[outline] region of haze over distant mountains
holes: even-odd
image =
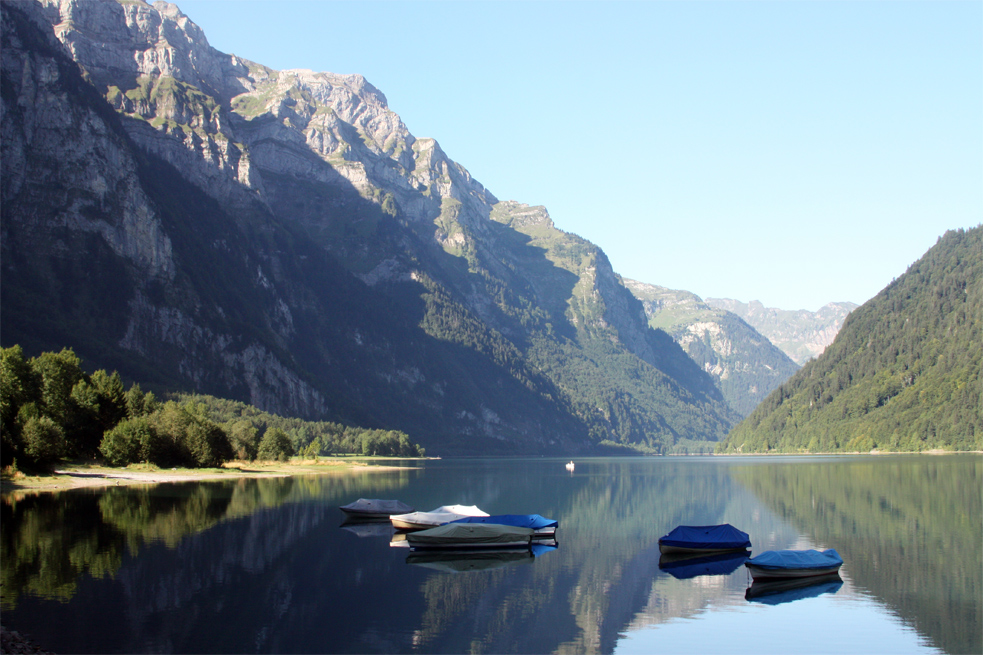
[[[677,341],[695,362],[716,380],[731,407],[743,416],[749,414],[767,395],[799,368],[788,356],[735,313],[722,309],[715,309],[691,292],[673,290],[632,280],[624,279],[625,286],[642,301],[651,328],[665,330]]]
[[[753,300],[748,303],[724,298],[708,298],[704,301],[709,306],[734,313],[771,341],[799,365],[805,364],[809,359],[819,356],[833,340],[848,314],[859,306],[850,302],[831,302],[814,312],[806,310],[786,310],[764,307],[762,303]]]

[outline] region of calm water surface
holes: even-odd
[[[442,460],[414,469],[370,471],[299,478],[112,488],[2,499],[2,617],[4,626],[26,633],[55,653],[330,653],[940,653],[983,652],[982,456],[945,456],[582,459],[571,474],[560,460]],[[338,506],[359,498],[397,498],[425,511],[444,504],[475,504],[490,513],[537,513],[559,520],[558,548],[532,556],[481,560],[433,561],[392,545],[388,526],[345,526]],[[757,596],[740,561],[661,569],[657,539],[678,524],[712,524],[729,522],[750,534],[754,553],[781,548],[836,548],[845,560],[840,579],[778,594]]]

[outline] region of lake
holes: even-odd
[[[573,473],[558,459],[462,459],[413,462],[419,468],[332,473],[320,476],[81,490],[5,499],[1,505],[3,626],[31,635],[43,648],[58,653],[756,653],[980,653],[983,649],[983,524],[982,457],[976,455],[909,456],[612,458],[578,459]],[[556,549],[491,558],[440,559],[392,546],[389,525],[344,525],[339,506],[360,498],[396,498],[424,511],[446,504],[473,504],[490,513],[536,513],[559,520]],[[835,548],[845,560],[839,579],[800,589],[747,598],[750,581],[741,560],[661,568],[657,539],[679,524],[704,525],[729,523],[750,534],[754,553],[785,548]]]

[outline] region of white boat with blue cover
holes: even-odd
[[[662,554],[707,553],[742,550],[751,548],[751,543],[748,534],[728,524],[703,526],[678,526],[657,541]]]
[[[825,575],[837,572],[843,563],[843,559],[834,548],[821,551],[811,549],[809,550],[789,550],[767,551],[748,560],[745,564],[754,580],[812,577]]]
[[[545,518],[537,514],[526,514],[524,515],[506,515],[472,516],[456,520],[455,523],[474,523],[495,524],[529,528],[534,531],[533,538],[553,538],[558,527],[558,521]]]

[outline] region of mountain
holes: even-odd
[[[650,327],[668,332],[701,368],[713,377],[731,408],[744,418],[773,390],[792,375],[799,367],[784,353],[734,313],[711,307],[694,294],[631,280],[623,279],[625,286],[642,302]]]
[[[2,272],[0,334],[3,345],[21,344],[28,356],[69,346],[91,367],[112,369],[151,388],[189,391],[244,401],[275,414],[404,431],[434,454],[595,452],[604,445],[667,453],[686,440],[719,440],[737,419],[712,381],[665,332],[649,328],[641,303],[625,288],[598,246],[557,228],[545,209],[497,199],[430,139],[414,138],[378,90],[360,76],[296,70],[278,71],[213,49],[199,28],[171,4],[119,0],[0,2],[2,10]]]
[[[852,312],[825,353],[809,363],[768,397],[747,419],[734,428],[718,452],[815,452],[889,450],[916,451],[936,449],[983,450],[983,242],[983,225],[972,229],[947,232],[920,260],[871,300]]]
[[[765,307],[758,300],[747,303],[731,299],[707,298],[706,303],[711,307],[732,312],[752,326],[784,352],[796,363],[801,366],[811,359],[820,355],[833,340],[848,314],[859,306],[849,302],[836,302],[827,304],[816,312],[804,310],[785,310]]]

